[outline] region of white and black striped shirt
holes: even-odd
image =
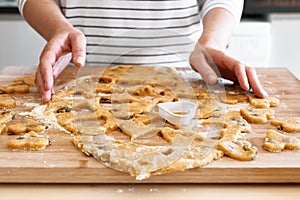
[[[155,65],[160,66],[188,66],[188,58],[202,32],[201,22],[200,18],[210,10],[217,7],[221,7],[227,9],[239,22],[243,5],[243,0],[148,0],[59,0],[62,11],[71,24],[83,32],[87,39],[87,63],[92,64],[111,65],[120,64]],[[19,0],[19,6],[21,13],[26,0]]]

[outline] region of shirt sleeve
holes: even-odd
[[[233,16],[238,23],[240,21],[243,9],[244,1],[245,0],[205,0],[205,1],[202,6],[202,12],[201,10],[202,15],[202,19],[204,17],[206,13],[215,8],[223,8],[229,11]]]
[[[17,3],[20,14],[23,16],[23,9],[25,4],[27,0],[17,0]]]

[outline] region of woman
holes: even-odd
[[[218,0],[138,0],[59,0],[19,0],[19,7],[22,14],[31,26],[48,41],[40,57],[40,62],[36,74],[36,84],[42,96],[43,102],[48,102],[53,92],[53,82],[57,74],[53,74],[53,67],[62,54],[72,51],[72,61],[77,66],[84,66],[86,59],[86,55],[90,56],[89,62],[101,64],[132,64],[181,66],[188,57],[190,64],[196,71],[200,73],[205,81],[210,84],[216,83],[218,78],[216,70],[204,62],[203,48],[210,54],[222,77],[239,83],[244,90],[251,88],[258,97],[266,97],[267,93],[262,87],[253,68],[245,66],[240,62],[224,53],[225,48],[232,33],[239,22],[243,5],[243,0],[230,0],[226,1]],[[155,51],[162,48],[163,51]]]

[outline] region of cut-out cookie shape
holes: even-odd
[[[20,123],[12,124],[8,126],[8,132],[17,135],[22,135],[31,131],[38,132],[43,132],[45,130],[45,126],[43,125],[39,122],[33,119],[28,119]]]
[[[276,131],[272,130],[268,130],[267,133],[265,140],[263,144],[263,148],[268,151],[273,152],[280,152],[284,150],[285,149],[292,150],[299,149],[300,147],[300,140],[294,137],[285,135]]]
[[[238,126],[230,126],[232,127],[225,128],[220,131],[220,137],[221,137],[218,142],[221,143],[225,141],[229,141],[233,142],[232,141],[236,142],[242,131],[242,129]]]
[[[259,98],[254,96],[249,96],[249,101],[252,106],[256,108],[265,108],[274,107],[278,106],[278,105],[280,102],[280,100],[275,97],[270,96],[270,97],[263,98]]]
[[[29,75],[25,76],[17,77],[18,78],[14,79],[14,83],[23,84],[27,85],[31,87],[34,87],[35,85],[35,75]]]
[[[57,120],[57,123],[61,126],[67,131],[73,134],[78,134],[78,132],[73,122],[74,120],[74,114],[71,112],[58,112],[60,113],[56,113],[55,116]]]
[[[247,141],[225,141],[227,140],[218,143],[218,149],[224,152],[224,154],[234,159],[242,161],[250,161],[254,159],[256,157],[257,153],[257,148]]]
[[[195,118],[200,119],[207,119],[211,117],[220,117],[221,113],[221,108],[217,101],[215,99],[211,98],[208,98],[204,99],[198,99],[198,108],[196,112]]]
[[[193,87],[194,92],[193,97],[195,96],[198,97],[196,98],[200,100],[203,99],[209,99],[213,98],[213,95],[211,94],[210,93],[206,88]]]
[[[219,95],[220,100],[222,103],[231,104],[236,104],[242,102],[246,102],[248,101],[248,97],[244,94],[240,94],[228,93],[222,93],[220,94]]]
[[[237,111],[231,110],[226,113],[224,117],[216,118],[210,118],[202,122],[202,125],[209,125],[216,126],[220,126],[223,128],[227,128],[229,129],[238,127],[239,128],[241,132],[249,132],[251,131],[251,127],[247,121],[241,117],[241,115],[239,111]]]
[[[9,122],[14,119],[14,118],[16,114],[14,111],[0,111],[0,124],[8,123]]]
[[[262,109],[257,109],[250,107],[248,108],[244,108],[240,109],[241,114],[245,120],[246,119],[249,123],[258,123],[256,124],[262,123],[266,123],[268,120],[273,118],[274,116],[274,111],[271,109],[266,108]]]
[[[0,134],[3,134],[7,132],[7,127],[6,123],[7,123],[14,119],[15,115],[15,112],[13,111],[0,111]]]
[[[6,94],[0,94],[0,108],[11,108],[15,107],[16,103],[16,101],[10,96]]]
[[[6,124],[0,124],[0,134],[3,134],[7,132],[7,129]]]
[[[35,132],[31,131],[23,135],[14,137],[8,141],[8,148],[14,151],[21,150],[39,150],[44,149],[51,144],[48,137],[46,136],[40,135]]]
[[[20,82],[15,82],[10,85],[0,86],[0,95],[1,93],[4,94],[11,94],[13,93],[24,94],[29,92],[29,88],[31,88],[29,86]]]
[[[278,127],[278,128],[287,132],[300,132],[300,117],[295,117],[291,118],[277,118],[273,120],[272,120],[271,124]]]

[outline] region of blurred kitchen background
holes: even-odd
[[[248,65],[256,67],[288,67],[300,80],[300,0],[245,0],[245,6],[241,24],[234,34],[228,46],[228,53],[239,59]],[[0,69],[6,66],[16,65],[21,66],[33,66],[37,65],[40,53],[45,43],[45,41],[23,20],[18,11],[17,7],[16,0],[0,0]]]

